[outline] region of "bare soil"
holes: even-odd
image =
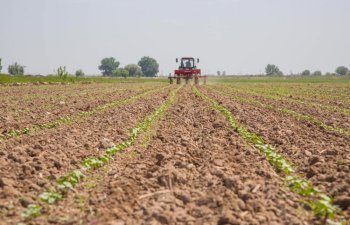
[[[0,208],[4,209],[1,213],[10,221],[19,216],[24,206],[34,202],[37,196],[54,184],[56,179],[79,166],[82,161],[87,157],[101,154],[101,152],[126,139],[131,128],[140,120],[153,111],[168,96],[169,88],[153,96],[149,96],[139,100],[132,104],[118,107],[109,111],[93,115],[80,122],[61,126],[55,129],[45,130],[39,132],[32,135],[28,135],[0,142]]]
[[[324,192],[335,198],[335,203],[340,204],[347,218],[350,218],[350,146],[349,148],[350,138],[334,133],[330,133],[325,131],[319,127],[307,122],[301,122],[284,114],[275,112],[248,104],[240,103],[232,100],[226,96],[220,95],[202,86],[201,91],[216,99],[225,106],[230,109],[240,124],[246,127],[251,131],[260,135],[269,143],[273,145],[297,167],[298,171],[305,177],[311,180],[315,186]]]
[[[83,111],[88,111],[104,104],[115,101],[127,98],[157,87],[157,84],[136,85],[131,89],[121,89],[122,86],[116,84],[116,87],[112,87],[108,84],[99,84],[99,87],[95,84],[90,87],[89,85],[83,85],[87,91],[87,94],[81,94],[82,90],[79,88],[75,91],[76,85],[67,85],[63,91],[67,92],[49,93],[47,95],[47,89],[34,89],[40,87],[40,86],[32,88],[34,93],[39,96],[47,96],[44,98],[33,98],[28,101],[24,94],[15,95],[15,98],[10,98],[2,100],[0,104],[0,133],[4,134],[13,130],[20,130],[33,125],[44,124],[65,116],[71,116],[76,115]],[[0,94],[4,96],[12,94],[2,90]],[[11,87],[16,92],[20,92],[15,89],[22,89],[17,87]],[[69,91],[73,92],[75,94],[69,94]],[[100,90],[105,87],[107,90]],[[25,89],[24,92],[28,94],[28,93]]]
[[[214,111],[205,103],[194,95],[188,85],[181,92],[177,103],[173,106],[160,123],[153,139],[145,149],[138,145],[120,154],[113,163],[106,168],[94,171],[78,188],[56,207],[48,209],[48,216],[37,219],[35,223],[42,224],[105,224],[109,225],[124,224],[307,224],[307,219],[302,213],[302,205],[294,194],[288,191],[279,177],[265,159],[255,150],[246,145],[242,139],[236,134],[221,115]]]

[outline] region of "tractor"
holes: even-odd
[[[202,76],[201,74],[201,70],[196,68],[196,62],[199,63],[199,59],[196,60],[192,57],[182,57],[181,60],[179,68],[175,71],[175,75],[173,76],[170,75],[169,78],[170,84],[173,84],[175,78],[176,80],[176,84],[181,84],[181,78],[185,79],[186,84],[188,84],[190,80],[194,78],[194,82],[197,86],[199,84],[199,80],[200,78],[204,78],[204,82],[202,83],[206,84],[206,82],[207,76]],[[176,63],[179,63],[179,59],[177,57],[176,59]]]

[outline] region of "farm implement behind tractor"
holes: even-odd
[[[197,68],[196,63],[199,63],[199,59],[196,60],[192,57],[182,57],[181,60],[179,68],[175,70],[175,74],[174,76],[170,76],[168,77],[171,85],[172,83],[173,85],[174,79],[176,80],[176,84],[181,84],[181,79],[185,79],[186,84],[188,84],[190,80],[194,79],[194,83],[197,85],[199,84],[199,80],[200,78],[204,78],[204,82],[202,83],[206,84],[206,82],[207,76],[202,76],[201,74],[201,70]],[[178,57],[176,60],[177,64],[179,62]]]

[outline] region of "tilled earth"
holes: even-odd
[[[313,224],[315,221],[300,196],[293,193],[284,183],[281,176],[256,149],[251,147],[238,135],[221,114],[214,110],[205,102],[194,95],[190,85],[186,85],[178,92],[177,101],[169,109],[161,120],[156,123],[149,132],[143,134],[138,138],[137,143],[118,154],[112,162],[101,168],[89,172],[88,176],[61,200],[57,204],[45,206],[40,217],[25,222],[25,224],[101,224],[112,225],[145,224]],[[6,140],[0,141],[0,224],[16,224],[22,220],[20,214],[28,205],[35,202],[39,194],[50,189],[57,178],[78,167],[86,157],[99,155],[112,146],[126,140],[131,128],[165,102],[170,92],[179,86],[173,85],[162,89],[156,94],[145,96],[128,104],[119,106],[106,111],[89,116],[80,121]],[[346,219],[350,219],[350,195],[349,138],[338,134],[327,132],[312,124],[298,121],[281,113],[234,101],[227,97],[202,86],[200,91],[218,101],[231,111],[241,125],[263,137],[267,143],[274,145],[279,152],[292,162],[300,175],[310,180],[323,192],[335,197],[335,201],[342,209]],[[120,93],[130,97],[147,88],[152,89],[151,85],[140,86],[140,90],[135,89]],[[109,91],[96,91],[96,98],[103,96],[111,96]],[[153,85],[155,89],[166,85]],[[118,91],[115,98],[122,98]]]
[[[47,123],[64,116],[73,116],[85,111],[88,111],[105,104],[119,100],[159,87],[159,85],[155,84],[149,85],[139,84],[123,87],[120,83],[113,87],[108,84],[88,84],[79,86],[73,85],[66,85],[62,91],[62,87],[48,86],[35,86],[31,87],[31,92],[25,89],[20,92],[13,87],[15,94],[0,88],[0,92],[3,99],[0,104],[0,133],[5,134],[13,130],[20,130],[35,125],[39,125]],[[28,94],[33,92],[36,94],[32,96]],[[52,88],[53,90],[48,89],[48,87]],[[81,86],[86,89],[81,89]]]
[[[121,141],[126,139],[130,129],[140,120],[150,113],[160,104],[165,100],[172,88],[168,88],[160,92],[155,96],[148,96],[138,100],[132,104],[128,104],[116,107],[108,111],[99,113],[72,124],[66,124],[55,129],[43,130],[31,135],[24,135],[18,138],[6,140],[0,142],[0,176],[1,180],[0,185],[0,207],[2,214],[8,216],[9,221],[19,216],[21,210],[29,204],[34,202],[38,194],[46,190],[54,183],[57,178],[79,166],[83,159],[92,156],[100,154],[102,151]]]
[[[219,100],[222,104],[232,111],[239,123],[246,127],[250,130],[260,135],[269,143],[277,147],[277,150],[293,163],[302,175],[313,182],[318,188],[331,196],[335,197],[335,201],[345,212],[347,218],[350,218],[350,147],[349,149],[350,138],[339,134],[327,132],[315,125],[307,122],[301,122],[291,117],[266,109],[246,104],[233,101],[228,97],[209,90],[208,88],[202,87],[202,91],[215,99]]]
[[[76,224],[80,222],[86,224],[108,224],[112,225],[121,224],[307,224],[307,219],[302,210],[302,205],[297,197],[285,187],[279,176],[259,153],[248,146],[244,142],[232,129],[221,115],[211,109],[205,102],[194,96],[189,85],[180,91],[177,102],[170,110],[159,124],[154,137],[145,149],[141,142],[117,156],[116,160],[106,168],[94,171],[76,190],[57,206],[49,209],[47,218],[42,217],[35,221],[40,224]]]

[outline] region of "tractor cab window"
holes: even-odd
[[[182,59],[181,62],[180,68],[187,69],[191,69],[195,67],[194,63],[194,59]]]

